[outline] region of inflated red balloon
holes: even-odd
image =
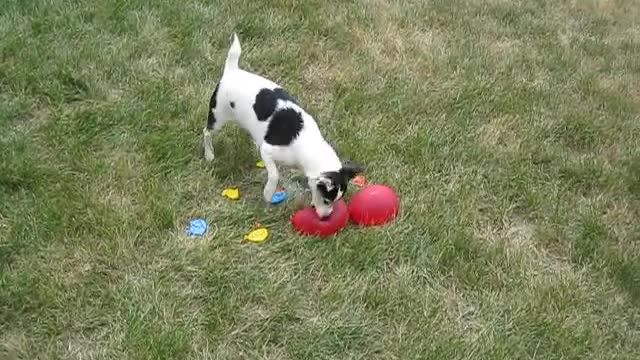
[[[303,209],[296,212],[291,219],[293,227],[301,234],[311,236],[328,237],[338,232],[347,225],[349,217],[349,213],[346,205],[343,200],[339,200],[334,206],[332,214],[327,219],[320,219],[313,208],[309,207]]]
[[[350,219],[358,225],[368,226],[384,224],[392,220],[398,215],[400,206],[400,200],[398,194],[391,187],[383,185],[371,185],[364,188],[360,191],[352,196],[348,207]]]

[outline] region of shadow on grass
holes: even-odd
[[[577,264],[584,265],[591,265],[603,269],[606,274],[612,279],[615,285],[626,293],[634,304],[640,305],[640,258],[619,246],[615,246],[615,242],[610,238],[605,224],[596,217],[592,215],[584,218],[581,225],[581,232],[573,241],[572,261]]]
[[[197,156],[202,162],[204,170],[222,183],[230,182],[234,183],[240,181],[247,176],[247,172],[256,168],[256,164],[260,159],[255,144],[248,134],[238,127],[233,125],[227,125],[220,131],[214,134],[213,139],[213,145],[215,157],[213,161],[209,162],[204,159],[204,150],[201,137],[198,139],[197,148]]]

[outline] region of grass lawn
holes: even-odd
[[[631,0],[462,1],[458,0],[274,0],[270,1],[122,0],[115,1],[3,0],[0,9],[0,359],[639,359],[640,351],[640,2]],[[349,227],[333,239],[324,241],[296,236],[289,224],[294,205],[268,206],[261,200],[265,174],[249,137],[234,124],[215,136],[216,161],[204,162],[201,141],[210,95],[221,71],[233,31],[239,34],[243,49],[241,66],[280,82],[316,116],[325,135],[343,157],[368,166],[368,180],[393,185],[402,197],[402,215],[391,225],[374,228]],[[205,237],[187,237],[183,231],[191,218],[206,217],[212,227]],[[247,243],[242,238],[258,222],[269,227],[273,235],[262,245]],[[223,187],[240,186],[243,197],[235,203],[220,197]]]

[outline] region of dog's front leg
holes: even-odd
[[[266,202],[271,203],[274,194],[277,188],[279,177],[279,173],[275,162],[272,156],[273,147],[269,144],[263,143],[260,148],[261,156],[268,174],[268,178],[263,191],[263,195]]]

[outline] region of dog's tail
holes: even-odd
[[[238,37],[235,32],[233,35],[233,41],[229,50],[227,56],[225,64],[225,71],[235,69],[239,67],[239,60],[241,53],[241,48],[240,43]]]

